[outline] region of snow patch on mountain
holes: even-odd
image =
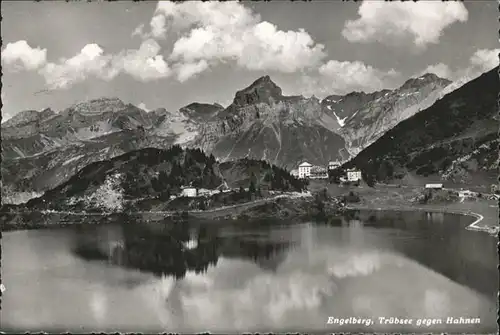
[[[347,118],[348,117],[342,118],[338,117],[336,113],[334,111],[333,113],[334,115],[337,119],[337,121],[340,127],[343,127],[345,125],[345,121]]]
[[[196,131],[192,132],[186,131],[186,132],[179,134],[178,138],[174,141],[174,144],[185,145],[193,141],[199,133],[199,132]]]
[[[185,115],[179,111],[175,111],[167,114],[162,122],[154,129],[152,131],[153,134],[164,137],[175,136],[177,137],[174,143],[176,144],[183,145],[188,143],[194,140],[199,134],[199,125],[193,121]]]

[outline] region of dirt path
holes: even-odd
[[[271,201],[282,198],[303,198],[310,197],[311,193],[301,193],[295,192],[293,193],[284,193],[271,197],[233,205],[226,206],[205,210],[191,210],[185,211],[192,217],[202,219],[212,219],[223,216],[230,215],[237,215],[246,210]],[[135,212],[132,214],[140,214],[149,215],[147,217],[159,219],[176,214],[180,211],[142,211],[140,212]]]

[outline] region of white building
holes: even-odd
[[[197,195],[197,189],[194,187],[182,187],[180,196],[189,197],[196,197]]]
[[[201,188],[197,190],[197,195],[200,196],[204,196],[204,197],[208,196],[212,196],[212,195],[220,193],[220,191],[221,190],[217,189],[214,190],[210,189]]]
[[[350,169],[348,170],[347,171],[347,180],[353,182],[362,180],[361,171],[354,169]]]
[[[312,164],[311,164],[307,162],[304,162],[300,164],[298,170],[299,174],[299,178],[308,178],[310,177]]]
[[[427,184],[425,185],[425,189],[441,189],[443,188],[443,184],[441,183],[437,184]]]
[[[312,179],[327,179],[328,177],[328,173],[327,169],[319,166],[312,166],[310,172],[310,176],[308,176]]]
[[[341,166],[341,163],[338,161],[332,161],[328,163],[328,170],[333,170]]]
[[[299,177],[299,170],[297,169],[292,169],[290,172],[291,175],[297,178]]]
[[[460,190],[459,193],[459,197],[464,198],[473,197],[477,196],[477,192],[473,192],[469,190]]]

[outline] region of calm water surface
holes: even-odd
[[[328,223],[306,223],[262,222],[249,224],[207,225],[184,222],[175,224],[148,224],[130,219],[104,225],[7,232],[2,239],[2,280],[6,288],[2,297],[1,324],[2,330],[60,331],[81,332],[103,331],[142,332],[181,332],[308,331],[448,332],[475,333],[496,332],[496,306],[498,283],[496,237],[463,229],[474,220],[463,216],[417,212],[353,212]],[[370,318],[372,325],[328,325],[329,316],[337,318]],[[379,324],[378,317],[413,318],[414,326]],[[480,318],[481,323],[473,325],[445,325],[447,317]],[[442,319],[442,324],[415,327],[418,318]]]

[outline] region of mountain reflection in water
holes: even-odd
[[[186,221],[150,223],[125,217],[108,224],[4,233],[3,241],[2,279],[7,288],[2,301],[1,323],[10,329],[66,331],[185,332],[191,333],[209,330],[213,332],[277,331],[394,332],[493,332],[496,328],[496,290],[498,280],[495,239],[488,235],[463,229],[472,220],[463,216],[420,213],[353,212],[322,224],[267,221],[246,223],[195,223]],[[403,329],[399,326],[342,326],[325,324],[329,316],[342,317],[368,317],[376,321],[378,316],[415,318],[480,317],[482,324]]]
[[[157,276],[171,276],[177,279],[185,277],[187,271],[192,271],[196,274],[206,272],[209,266],[215,266],[220,255],[230,258],[239,258],[252,259],[264,268],[270,268],[277,267],[270,260],[283,252],[290,246],[290,242],[276,242],[252,238],[251,234],[243,237],[233,236],[224,237],[219,234],[217,226],[210,228],[206,226],[191,227],[187,220],[174,223],[169,222],[156,224],[142,224],[131,221],[118,225],[112,225],[87,227],[81,226],[74,230],[75,244],[73,251],[77,256],[90,261],[95,260],[106,261],[110,264],[149,272]]]

